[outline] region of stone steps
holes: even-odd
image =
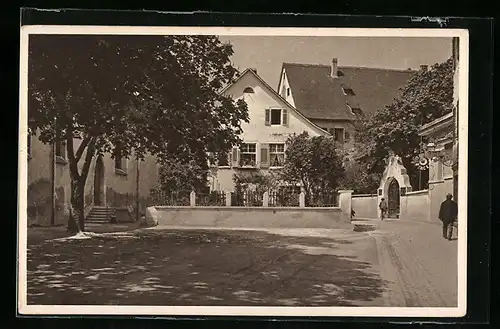
[[[115,217],[116,219],[116,209],[111,207],[106,207],[96,206],[98,207],[93,207],[93,208],[88,215],[86,219],[86,222],[98,223],[109,223],[111,219],[111,218]]]

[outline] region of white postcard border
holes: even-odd
[[[466,315],[467,281],[467,188],[468,166],[467,160],[468,152],[468,92],[469,46],[468,31],[460,29],[404,29],[392,28],[388,29],[352,28],[286,28],[264,27],[185,27],[77,26],[73,25],[63,26],[51,26],[34,25],[21,27],[20,58],[20,90],[18,178],[18,313],[25,315],[145,315],[166,316],[179,315],[202,316],[216,315],[235,316],[337,316],[380,317],[460,317]],[[87,305],[27,305],[27,156],[28,40],[30,34],[110,34],[133,35],[203,35],[292,36],[337,36],[362,37],[459,37],[460,48],[459,85],[459,157],[458,200],[459,208],[458,225],[458,306],[446,308],[394,307],[265,307],[251,306],[247,307],[207,306],[109,306]]]

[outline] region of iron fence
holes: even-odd
[[[300,194],[292,191],[284,190],[278,191],[273,191],[269,193],[269,207],[299,207],[300,203]]]
[[[149,206],[190,206],[190,195],[191,191],[180,191],[172,192],[168,193],[160,190],[150,191],[150,194],[148,202]]]
[[[199,206],[225,206],[226,204],[226,199],[225,192],[219,191],[213,191],[209,193],[196,193],[196,205]]]
[[[235,192],[231,194],[231,205],[233,206],[237,206],[256,207],[263,206],[263,195],[254,191],[246,191],[242,192]]]
[[[326,194],[310,195],[308,198],[306,195],[306,207],[338,207],[338,193],[334,193],[330,194]]]

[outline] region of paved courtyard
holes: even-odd
[[[63,232],[31,230],[28,239],[28,304],[160,305],[325,306],[456,306],[457,241],[447,241],[441,238],[439,226],[430,224],[390,221],[381,223],[373,232],[354,232],[351,227],[335,229],[290,229],[244,230],[165,228],[146,229],[112,233],[108,230],[86,239],[65,239]]]

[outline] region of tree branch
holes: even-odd
[[[84,183],[86,179],[87,178],[90,167],[95,151],[97,138],[93,137],[92,136],[90,143],[90,144],[87,150],[84,164],[82,169],[81,178]]]
[[[80,161],[82,155],[85,150],[85,149],[90,142],[92,138],[87,136],[82,142],[79,147],[76,153],[75,158],[75,159],[77,163]]]

